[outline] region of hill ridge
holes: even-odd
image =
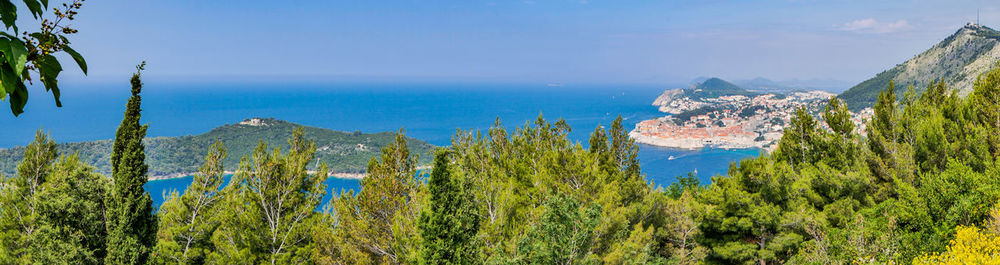
[[[887,87],[890,80],[895,83],[898,96],[902,97],[903,93],[908,86],[913,85],[917,92],[922,92],[931,80],[937,80],[944,81],[951,89],[957,89],[960,95],[964,96],[971,92],[974,81],[980,75],[995,66],[1000,57],[1000,32],[986,26],[970,23],[962,27],[954,33],[923,52],[852,87],[838,96],[846,102],[851,110],[859,110],[873,105],[879,91]]]

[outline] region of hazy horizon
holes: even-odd
[[[1000,25],[1000,5],[983,1],[916,2],[904,1],[875,2],[749,1],[614,2],[610,1],[472,1],[459,3],[402,1],[378,2],[300,2],[248,1],[238,3],[197,1],[145,2],[121,1],[87,1],[73,25],[81,30],[71,41],[90,63],[90,76],[85,77],[78,71],[70,70],[59,77],[82,82],[124,80],[141,59],[149,62],[148,80],[210,80],[266,77],[275,80],[311,77],[326,80],[400,80],[498,82],[684,84],[699,76],[715,76],[730,80],[762,77],[774,80],[823,79],[855,84],[923,51],[974,19],[978,8],[982,25]]]

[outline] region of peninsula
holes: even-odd
[[[829,98],[836,95],[828,92],[817,90],[808,91],[804,90],[794,91],[784,94],[750,92],[719,78],[711,78],[690,88],[665,90],[652,104],[658,106],[660,111],[671,115],[639,122],[629,135],[638,143],[685,149],[697,149],[706,147],[727,148],[758,148],[769,150],[774,148],[782,133],[797,108],[804,107],[812,114],[817,117]],[[863,132],[863,121],[872,111],[868,108],[852,115],[857,127]]]

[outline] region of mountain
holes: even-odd
[[[958,89],[960,95],[964,96],[971,92],[974,82],[979,75],[986,72],[994,66],[1000,57],[1000,32],[984,26],[969,23],[955,33],[929,49],[906,61],[878,74],[874,77],[858,84],[838,96],[845,100],[852,110],[862,109],[873,105],[879,92],[888,86],[890,80],[894,81],[898,96],[902,97],[906,87],[912,84],[917,92],[922,92],[931,80],[943,80],[950,88]]]
[[[692,99],[711,98],[730,95],[752,95],[756,94],[719,78],[711,78],[695,85],[690,89],[685,90],[685,95],[691,97]]]
[[[692,84],[690,88],[667,89],[653,101],[653,105],[659,107],[660,112],[678,114],[712,104],[703,101],[703,99],[717,98],[722,96],[739,95],[751,96],[759,94],[747,90],[719,78],[709,78],[700,83]]]
[[[395,137],[394,132],[369,133],[336,131],[322,128],[305,126],[271,118],[251,118],[238,123],[223,125],[201,135],[173,137],[149,137],[144,140],[150,176],[159,177],[185,174],[197,171],[203,162],[209,146],[217,140],[221,140],[227,149],[228,155],[224,162],[225,170],[232,171],[238,167],[240,159],[245,155],[251,154],[260,141],[267,143],[269,148],[281,147],[286,153],[288,147],[287,140],[295,128],[304,127],[306,139],[314,140],[317,147],[317,167],[320,162],[325,162],[331,171],[356,173],[365,171],[369,159],[379,154],[381,148],[393,142]],[[110,154],[113,140],[94,141],[71,143],[60,143],[57,147],[61,154],[79,153],[82,160],[96,167],[98,172],[110,175]],[[24,146],[7,149],[0,149],[0,174],[13,175],[24,151]],[[411,154],[419,155],[420,164],[428,164],[431,159],[432,145],[421,140],[407,138]]]

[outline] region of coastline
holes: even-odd
[[[364,178],[366,174],[362,173],[342,172],[329,172],[327,178],[333,178],[351,180],[359,180]],[[162,175],[149,175],[147,179],[149,181],[154,181],[181,178],[194,176],[198,172],[193,172],[189,173],[174,173]],[[232,175],[236,172],[232,171],[223,171],[224,175]],[[310,174],[317,173],[314,171],[309,171]]]
[[[754,141],[752,137],[736,137],[732,136],[724,137],[692,138],[668,138],[640,133],[636,130],[629,132],[629,137],[638,143],[662,147],[675,148],[689,150],[695,150],[704,148],[733,149],[762,149],[767,151],[771,151],[774,145],[770,142]]]
[[[359,180],[363,179],[366,175],[365,173],[349,172],[329,172],[327,178],[334,178],[348,180]],[[147,179],[149,181],[165,180],[178,178],[189,177],[198,173],[196,172],[191,172],[189,173],[174,173],[162,175],[149,175]],[[430,169],[433,167],[425,165],[416,167],[417,171]],[[226,175],[232,175],[236,173],[233,171],[224,171],[223,174]],[[316,171],[307,171],[307,173],[312,174],[316,173]]]

